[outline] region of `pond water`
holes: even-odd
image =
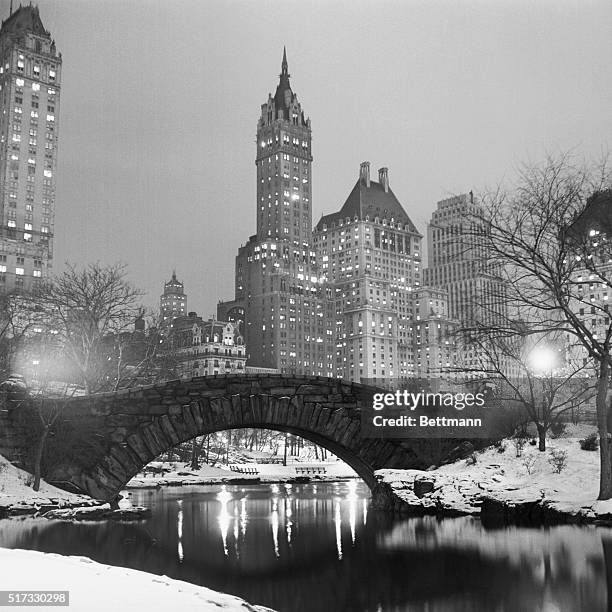
[[[237,595],[283,612],[433,612],[496,611],[594,612],[608,610],[608,588],[612,586],[612,528],[563,526],[546,529],[507,528],[488,530],[472,517],[438,520],[431,517],[403,519],[369,509],[369,490],[360,480],[339,483],[288,485],[193,486],[126,492],[132,503],[152,508],[153,518],[135,523],[99,522],[76,523],[27,518],[0,521],[0,546],[91,557],[99,562],[161,574]]]

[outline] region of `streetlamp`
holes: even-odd
[[[531,350],[528,356],[528,364],[535,375],[549,375],[560,366],[559,352],[548,345],[538,345]]]

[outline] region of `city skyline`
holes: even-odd
[[[419,3],[350,4],[290,3],[250,6],[245,3],[102,3],[54,2],[38,2],[45,27],[51,32],[64,56],[63,97],[59,151],[55,271],[61,271],[63,261],[126,261],[132,280],[147,292],[146,302],[153,306],[173,268],[185,285],[192,309],[208,317],[218,301],[232,296],[234,259],[237,248],[255,231],[255,182],[253,146],[258,108],[275,87],[285,44],[294,88],[313,125],[313,223],[340,208],[362,161],[390,168],[391,186],[422,234],[438,200],[507,179],[518,162],[541,159],[547,150],[574,149],[579,155],[596,156],[606,147],[612,123],[606,108],[612,88],[601,75],[610,73],[612,10],[603,3],[540,4],[502,3],[494,8],[474,1],[458,9],[448,2],[432,7]],[[272,14],[281,26],[263,36],[256,34]],[[234,22],[236,9],[253,27],[248,31]]]

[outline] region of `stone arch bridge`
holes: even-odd
[[[149,462],[171,447],[204,434],[236,428],[266,428],[296,434],[319,444],[346,462],[373,488],[375,484],[374,471],[383,468],[426,468],[439,457],[441,441],[368,438],[362,435],[361,410],[371,404],[375,388],[336,379],[279,375],[221,375],[173,381],[109,393],[70,398],[61,401],[21,399],[10,393],[4,393],[4,406],[0,405],[0,454],[30,470],[42,422],[39,416],[58,414],[44,448],[43,475],[47,481],[66,489],[86,493],[96,498],[110,500]],[[446,449],[457,442],[447,441]]]

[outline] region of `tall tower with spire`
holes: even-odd
[[[269,94],[268,99],[261,107],[261,114],[257,128],[257,149],[256,153],[257,181],[257,239],[273,238],[288,241],[293,247],[308,248],[311,240],[312,219],[311,204],[311,133],[310,120],[305,117],[296,95],[291,89],[286,50],[284,49],[278,86],[274,95]]]
[[[49,32],[44,27],[37,7],[30,4],[14,11],[3,21],[0,30],[0,195],[0,292],[29,290],[50,273],[52,267],[58,134],[62,59]]]
[[[311,125],[291,87],[286,52],[284,49],[279,80],[274,96],[271,92],[262,107],[257,127],[256,174],[257,183],[256,232],[239,251],[236,261],[235,301],[219,303],[218,316],[224,319],[231,310],[241,309],[244,313],[244,332],[249,366],[275,368],[284,373],[298,373],[332,376],[334,371],[332,332],[328,328],[333,318],[333,304],[318,269],[312,248],[311,167]]]
[[[164,290],[160,298],[160,316],[162,325],[171,323],[174,318],[181,316],[185,316],[187,312],[186,308],[187,296],[184,291],[184,286],[182,282],[177,279],[175,270],[173,271],[171,279],[164,284]]]

